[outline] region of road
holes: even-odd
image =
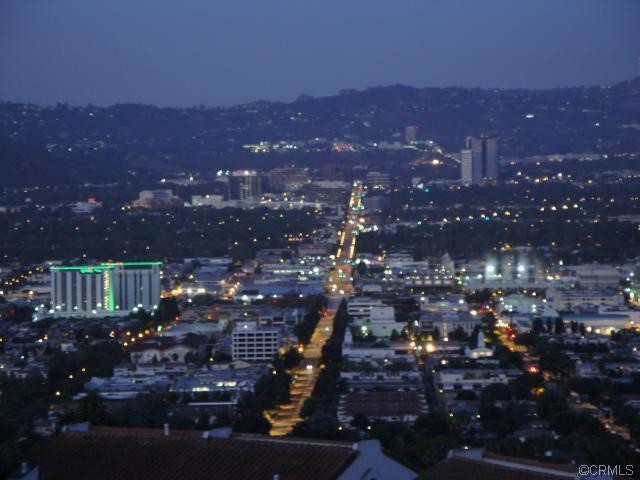
[[[363,205],[362,207],[363,188],[360,183],[355,183],[349,201],[349,205],[343,227],[339,234],[339,242],[334,261],[334,267],[331,271],[326,287],[327,292],[331,295],[349,295],[353,293],[352,272],[352,263],[355,253],[356,242],[358,231],[358,227],[364,223],[362,216]]]
[[[290,403],[280,406],[276,409],[265,413],[272,425],[270,436],[281,436],[289,434],[295,425],[302,420],[300,413],[305,401],[310,397],[321,369],[320,362],[323,347],[331,335],[335,315],[342,299],[352,294],[353,290],[351,271],[352,267],[351,263],[355,254],[356,235],[353,234],[357,229],[362,208],[363,189],[361,183],[355,183],[349,201],[349,206],[343,227],[339,234],[338,248],[334,259],[335,265],[331,271],[325,287],[327,292],[328,304],[303,352],[303,360],[299,366],[289,371],[293,378]]]

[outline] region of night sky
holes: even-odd
[[[37,103],[105,104],[135,102],[174,106],[235,104],[259,99],[291,101],[301,94],[328,95],[345,88],[362,88],[399,83],[416,86],[544,87],[614,83],[640,75],[640,0],[327,0],[320,2],[281,0],[0,0],[0,101],[25,101]]]

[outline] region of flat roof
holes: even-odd
[[[142,262],[107,262],[94,265],[66,266],[51,266],[50,269],[56,271],[78,271],[82,273],[99,273],[106,269],[113,269],[117,267],[131,268],[142,267],[150,267],[158,265],[163,265],[163,262],[159,261],[146,261]]]

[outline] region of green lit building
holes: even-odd
[[[162,262],[120,262],[116,263],[102,263],[97,265],[75,266],[51,266],[52,295],[51,299],[53,314],[65,316],[105,316],[126,315],[135,309],[141,308],[152,312],[159,303],[161,290],[160,281]]]

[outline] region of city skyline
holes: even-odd
[[[640,0],[422,0],[295,3],[290,0],[169,1],[5,0],[0,8],[0,346],[0,480],[176,480],[414,480],[640,478],[640,52]]]

